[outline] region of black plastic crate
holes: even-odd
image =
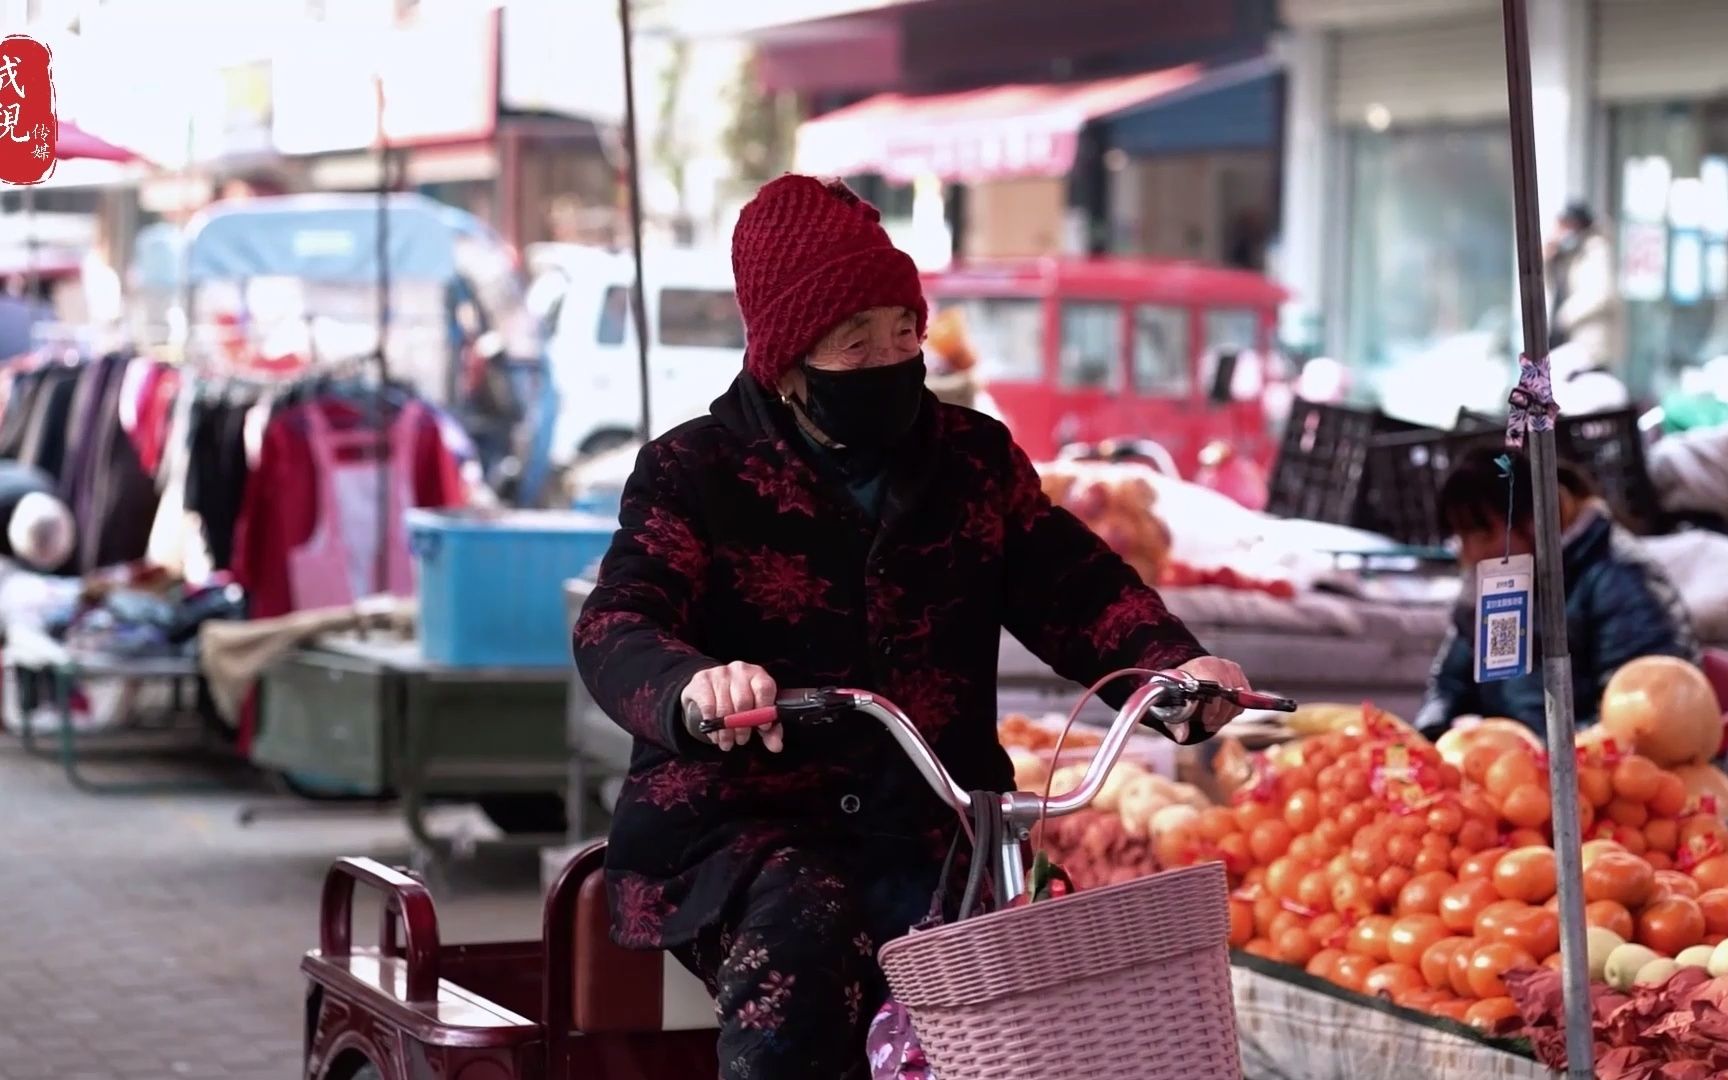
[[[1588,471],[1623,525],[1635,532],[1648,535],[1660,530],[1665,517],[1648,474],[1643,433],[1639,425],[1640,413],[1635,407],[1583,415],[1560,415],[1555,426],[1557,456]]]
[[[1364,527],[1365,511],[1361,498],[1365,484],[1370,441],[1381,435],[1418,430],[1417,425],[1396,420],[1377,411],[1298,400],[1293,404],[1269,483],[1267,513],[1279,516],[1334,524]]]
[[[1454,422],[1454,431],[1471,432],[1494,429],[1504,432],[1507,425],[1507,418],[1503,415],[1497,416],[1477,412],[1461,407]]]
[[[1562,414],[1555,423],[1557,457],[1584,469],[1595,481],[1623,526],[1645,535],[1660,530],[1665,519],[1647,472],[1644,438],[1639,426],[1639,412],[1632,408],[1589,414]],[[1370,491],[1375,499],[1392,499],[1394,521],[1414,521],[1407,516],[1424,495],[1403,483],[1386,484],[1374,479]],[[1460,409],[1453,435],[1494,436],[1503,444],[1506,418]],[[1426,470],[1418,468],[1400,478],[1414,481]],[[1404,448],[1409,455],[1420,456],[1420,444],[1414,443]],[[1444,474],[1443,470],[1434,478],[1433,491],[1436,495]],[[1489,445],[1496,440],[1490,437],[1480,444]]]
[[[1368,518],[1363,525],[1406,545],[1439,548],[1450,539],[1451,531],[1440,518],[1438,502],[1444,479],[1463,456],[1479,448],[1505,446],[1504,427],[1479,426],[1474,429],[1445,432],[1426,430],[1380,436],[1373,439],[1368,458],[1368,482],[1364,508]]]

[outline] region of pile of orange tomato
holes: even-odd
[[[1233,795],[1233,805],[1205,810],[1194,824],[1193,859],[1222,858],[1232,875],[1231,940],[1233,947],[1291,965],[1348,988],[1501,1034],[1519,1025],[1504,979],[1509,970],[1559,964],[1560,935],[1546,765],[1535,748],[1498,742],[1473,748],[1455,766],[1407,727],[1371,715],[1345,731],[1312,737],[1262,767],[1254,783]],[[1712,807],[1700,808],[1681,780],[1642,757],[1617,754],[1611,745],[1580,752],[1580,809],[1585,826],[1587,919],[1667,956],[1728,937],[1728,832]]]

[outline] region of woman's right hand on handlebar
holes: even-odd
[[[770,707],[776,703],[777,687],[773,678],[762,667],[737,661],[698,672],[682,691],[681,700],[685,706],[694,705],[704,718],[715,719],[753,709]],[[723,752],[750,742],[753,729],[747,728],[715,731],[706,737]],[[769,751],[777,753],[783,749],[783,727],[777,723],[759,729],[763,744]]]

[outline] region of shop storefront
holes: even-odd
[[[1291,82],[1286,123],[1284,227],[1276,269],[1297,295],[1292,341],[1348,361],[1368,391],[1381,391],[1393,372],[1446,360],[1506,368],[1521,343],[1516,308],[1499,5],[1479,0],[1288,0],[1281,7],[1289,31],[1280,47]],[[1625,348],[1622,373],[1634,393],[1660,396],[1728,349],[1728,66],[1721,63],[1721,43],[1728,40],[1728,7],[1714,0],[1534,0],[1530,5],[1542,216],[1551,222],[1568,200],[1591,204],[1614,243]]]
[[[1512,233],[1512,193],[1501,19],[1498,5],[1480,0],[1289,0],[1282,6],[1289,32],[1280,45],[1290,80],[1286,120],[1284,225],[1275,270],[1295,294],[1286,336],[1295,347],[1334,355],[1352,367],[1358,391],[1420,411],[1426,401],[1436,414],[1414,418],[1444,423],[1459,405],[1492,407],[1503,395],[1502,381],[1521,342]],[[1588,5],[1537,1],[1530,6],[1543,175],[1540,196],[1545,218],[1590,186],[1582,163],[1589,129],[1583,28],[1574,17]],[[1438,401],[1431,384],[1442,369],[1449,384],[1482,399]]]
[[[1504,129],[1504,93],[1495,82],[1499,25],[1492,13],[1341,36],[1339,43],[1334,118],[1340,130],[1346,164],[1347,214],[1345,355],[1353,366],[1372,373],[1437,349],[1455,350],[1469,339],[1471,347],[1504,349],[1514,297],[1509,241],[1511,216],[1510,155]]]
[[[1265,57],[1222,63],[1191,63],[1151,72],[1086,82],[1006,85],[939,95],[882,94],[807,122],[798,133],[796,168],[817,174],[875,176],[898,186],[933,180],[966,188],[966,227],[958,251],[972,257],[1028,256],[1083,251],[1196,258],[1222,263],[1247,248],[1246,263],[1258,261],[1253,225],[1263,230],[1275,202],[1277,66]]]
[[[1278,153],[1282,84],[1278,62],[1263,51],[1275,18],[1270,0],[1228,4],[1079,0],[1060,10],[1034,0],[1000,0],[986,17],[964,0],[877,4],[870,11],[750,30],[764,79],[775,90],[799,93],[812,115],[798,135],[794,168],[845,176],[884,208],[885,218],[903,217],[909,244],[924,245],[913,220],[939,221],[953,255],[977,258],[1083,253],[1189,258],[1261,269],[1278,210]]]
[[[1728,40],[1728,6],[1706,0],[1668,0],[1658,5],[1606,0],[1599,7],[1600,47],[1599,94],[1607,119],[1606,171],[1607,205],[1617,220],[1620,287],[1626,315],[1625,334],[1629,376],[1637,386],[1660,392],[1685,384],[1686,374],[1728,353],[1728,66],[1721,61],[1721,43]]]

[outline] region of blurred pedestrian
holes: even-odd
[[[1564,345],[1576,345],[1585,355],[1584,370],[1611,370],[1621,364],[1621,306],[1611,246],[1589,205],[1575,201],[1564,210],[1546,247],[1546,275],[1550,290],[1550,351]]]

